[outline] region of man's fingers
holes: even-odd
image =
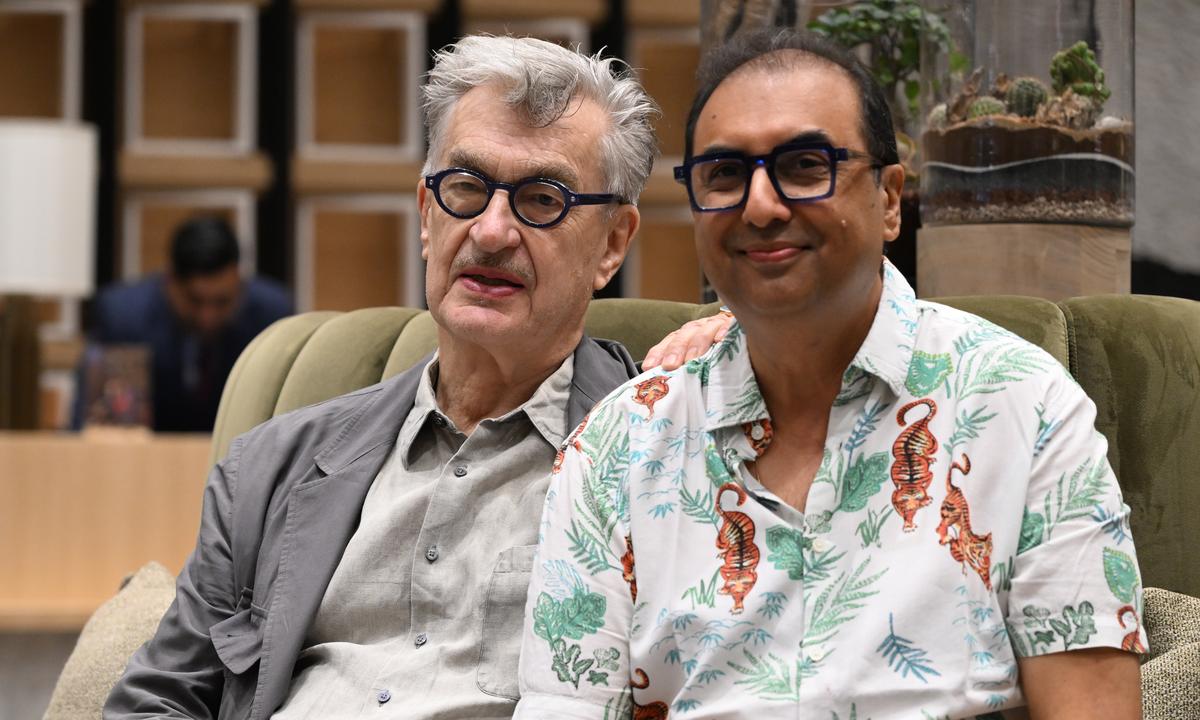
[[[642,369],[647,370],[659,367],[668,371],[676,369],[684,363],[703,355],[714,344],[724,338],[732,321],[732,316],[723,313],[687,323],[677,331],[671,333],[647,352],[642,364]]]
[[[674,344],[678,331],[667,334],[667,336],[648,351],[642,363],[643,370],[648,370],[660,365],[668,348]]]

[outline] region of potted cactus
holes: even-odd
[[[1042,222],[1126,226],[1132,223],[1133,149],[1133,123],[1103,112],[1111,93],[1095,54],[1083,40],[1052,55],[1047,70],[1048,83],[1032,75],[1011,79],[1000,71],[989,86],[984,88],[982,67],[975,70],[945,102],[935,105],[926,116],[923,137],[922,222],[929,225],[1005,222]]]

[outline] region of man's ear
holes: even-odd
[[[608,222],[609,227],[606,238],[606,244],[593,280],[593,289],[597,291],[605,287],[619,269],[625,258],[640,224],[640,213],[634,204],[622,204],[617,206]]]
[[[420,220],[420,230],[421,256],[423,260],[428,260],[429,231],[429,215],[432,209],[432,197],[425,185],[424,178],[419,178],[417,188],[417,195]]]
[[[901,197],[905,176],[904,168],[899,163],[883,167],[880,171],[879,193],[884,212],[883,216],[884,224],[883,238],[885,242],[894,241],[899,236],[901,221]]]

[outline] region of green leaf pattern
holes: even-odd
[[[1047,354],[990,323],[917,300],[886,263],[884,296],[869,338],[846,371],[829,418],[828,433],[804,512],[777,504],[768,482],[764,496],[745,463],[755,457],[747,433],[769,413],[751,368],[744,335],[737,323],[714,349],[667,376],[675,401],[650,423],[626,386],[597,406],[552,483],[531,595],[523,658],[541,674],[528,680],[535,692],[593,698],[606,718],[628,718],[638,703],[664,702],[673,720],[713,715],[713,701],[733,697],[748,715],[770,717],[803,704],[813,718],[986,717],[1013,708],[1019,695],[1015,657],[1121,643],[1117,609],[1130,604],[1141,617],[1141,582],[1113,476],[1101,452],[1083,442],[1071,414],[1045,390],[1060,370]],[[892,467],[897,408],[918,397],[931,399],[939,408],[930,428],[941,445],[931,464],[929,519],[905,534],[893,505]],[[945,496],[945,472],[966,453],[973,469],[954,481],[969,503],[974,533],[991,534],[990,591],[939,542],[937,509]],[[877,681],[913,690],[855,699],[853,683]],[[729,544],[749,529],[754,552],[731,555]],[[751,494],[737,506],[732,493],[719,492],[726,483],[739,483]],[[645,669],[649,687],[630,690],[633,670]],[[1051,557],[1089,557],[1076,568],[1053,564]],[[744,611],[733,614],[729,588],[743,594]],[[1033,480],[1026,471],[1035,461],[1053,469]],[[912,356],[902,371],[892,362],[898,349]],[[1078,573],[1071,583],[1052,583],[1054,573]],[[1010,488],[1028,488],[1022,502],[1013,502]],[[628,536],[636,554],[632,567],[624,554]],[[636,579],[637,602],[631,602],[630,579]],[[731,526],[742,515],[752,524]]]

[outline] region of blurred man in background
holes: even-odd
[[[175,432],[209,432],[213,427],[224,383],[240,353],[254,337],[274,321],[293,313],[293,304],[285,287],[261,278],[242,279],[239,272],[240,251],[236,237],[224,219],[200,216],[185,223],[176,231],[171,244],[169,270],[164,274],[155,273],[132,283],[113,286],[101,291],[94,303],[89,343],[103,345],[144,345],[150,350],[154,431]],[[75,411],[75,427],[85,423],[83,398],[87,396],[81,384]]]

